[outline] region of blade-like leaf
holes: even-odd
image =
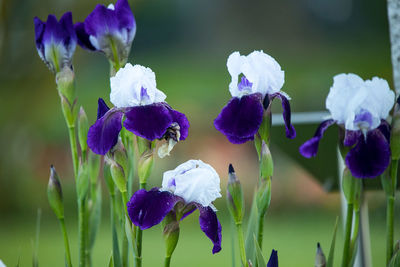
[[[234,267],[235,267],[236,259],[235,254],[236,256],[235,249],[236,244],[235,239],[236,232],[235,229],[235,225],[233,220],[231,217],[230,222],[230,226],[231,244],[231,257],[232,255],[231,262],[231,266]]]
[[[266,262],[262,254],[262,251],[258,244],[257,239],[255,235],[253,235],[254,245],[256,249],[256,256],[257,262],[257,266],[262,267],[268,266],[266,264]]]
[[[326,267],[333,267],[334,258],[334,254],[336,239],[337,228],[338,226],[339,217],[336,217],[336,220],[333,233],[330,249],[327,263]]]
[[[113,257],[111,254],[110,259],[108,265],[108,267],[114,267],[113,258]]]
[[[253,200],[251,209],[247,226],[246,238],[245,243],[245,247],[247,258],[247,259],[252,261],[253,263],[256,262],[256,250],[254,246],[253,237],[257,232],[258,226],[258,222],[257,217],[258,219],[258,214],[256,202],[256,194],[253,195]]]
[[[113,253],[113,257],[114,267],[121,267],[122,265],[120,255],[118,239],[116,224],[119,224],[118,215],[116,214],[117,212],[115,205],[115,197],[113,197],[111,201],[111,214],[112,218],[111,222],[112,226],[112,233]]]
[[[37,211],[36,230],[35,240],[33,252],[32,261],[32,265],[33,267],[37,267],[39,266],[38,261],[39,240],[40,233],[41,217],[41,210],[40,207]]]
[[[94,245],[97,233],[100,225],[101,217],[102,196],[101,184],[99,183],[96,188],[93,192],[95,196],[91,196],[93,201],[93,205],[91,210],[90,213],[89,223],[90,227],[89,240],[89,248],[92,249]]]

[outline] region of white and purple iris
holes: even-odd
[[[88,145],[94,153],[104,155],[118,142],[118,137],[123,125],[127,130],[142,138],[152,141],[156,139],[166,139],[169,145],[167,150],[163,154],[168,154],[173,145],[180,140],[185,140],[188,135],[189,123],[185,115],[173,109],[165,102],[166,96],[163,92],[156,88],[156,80],[154,72],[149,68],[138,65],[133,66],[128,63],[116,73],[116,75],[110,79],[111,86],[110,101],[116,106],[110,109],[106,104],[103,99],[99,98],[98,105],[97,120],[90,128],[88,134]],[[124,115],[126,119],[122,122]]]
[[[38,17],[34,17],[35,35],[35,40],[38,53],[41,58],[53,72],[58,72],[65,67],[71,67],[72,63],[72,57],[76,48],[77,38],[73,25],[71,12],[67,12],[57,22],[57,18],[51,14],[48,17],[46,22],[41,21]]]
[[[386,120],[395,102],[395,94],[390,89],[386,80],[376,77],[371,80],[365,80],[354,74],[339,74],[334,77],[334,82],[326,100],[326,108],[330,111],[332,118],[324,121],[320,124],[313,138],[304,143],[300,148],[300,153],[305,157],[310,158],[317,154],[319,143],[326,129],[333,124],[337,124],[345,130],[343,145],[350,148],[344,161],[354,177],[361,178],[372,178],[382,174],[389,165],[391,153],[389,144],[390,138],[390,127]]]
[[[115,49],[120,59],[126,59],[128,56],[132,42],[135,36],[136,30],[136,23],[131,9],[127,0],[118,0],[115,5],[111,4],[107,7],[103,5],[98,4],[92,12],[87,17],[83,23],[79,22],[75,24],[75,28],[78,38],[78,44],[85,49],[95,51],[102,51],[108,56],[112,56],[114,52],[111,49]]]
[[[270,56],[260,51],[255,51],[247,56],[240,55],[239,52],[235,52],[230,55],[227,61],[228,70],[232,78],[229,88],[232,98],[214,121],[215,128],[223,133],[231,143],[240,144],[254,139],[254,135],[258,132],[263,119],[264,109],[268,109],[271,102],[276,97],[281,100],[283,109],[283,116],[285,123],[287,138],[294,138],[296,135],[295,129],[291,124],[291,114],[288,94],[280,91],[284,83],[284,73],[281,69],[280,65]],[[239,75],[243,75],[240,82],[239,81]]]
[[[213,243],[212,253],[218,253],[221,249],[221,225],[218,220],[216,214],[216,210],[212,203],[217,198],[221,197],[220,190],[220,179],[214,168],[200,160],[190,160],[180,165],[176,169],[165,172],[163,176],[162,188],[154,188],[149,191],[142,189],[136,192],[131,198],[127,205],[128,212],[132,222],[143,230],[151,227],[160,223],[168,213],[173,211],[180,215],[181,220],[198,208],[200,214],[199,218],[200,228]]]

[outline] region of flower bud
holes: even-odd
[[[62,68],[61,71],[56,74],[56,78],[57,88],[59,92],[59,94],[63,96],[71,103],[73,103],[76,97],[75,94],[75,81],[74,77],[75,75],[72,69],[71,68],[66,66],[67,67]]]
[[[179,221],[176,216],[176,213],[173,211],[169,212],[162,222],[163,231],[163,235],[166,247],[166,257],[171,257],[177,245],[179,238],[180,229],[179,226]]]
[[[228,208],[234,220],[237,224],[242,222],[244,214],[244,206],[243,193],[242,188],[240,182],[237,178],[233,167],[231,163],[229,166],[229,172],[228,174],[229,178],[227,188],[227,202]]]
[[[61,101],[61,106],[63,113],[64,117],[68,127],[73,128],[71,127],[75,127],[75,123],[77,115],[76,102],[76,100],[73,102],[72,103],[68,101],[68,99],[62,95],[60,95]]]
[[[266,212],[270,204],[271,198],[271,178],[266,178],[268,179],[262,180],[260,181],[260,185],[257,191],[256,196],[256,200],[257,208],[259,212],[259,214],[264,215]]]
[[[261,154],[260,173],[261,179],[263,179],[264,180],[273,175],[273,163],[272,156],[270,152],[269,148],[263,139],[262,144]]]
[[[326,259],[319,242],[317,244],[317,248],[315,262],[315,267],[325,267],[326,265]]]
[[[86,154],[87,148],[87,136],[89,128],[88,119],[86,114],[82,106],[81,106],[79,111],[78,118],[78,138],[79,142],[82,152],[82,154]]]
[[[59,179],[59,178],[53,165],[51,165],[50,170],[50,176],[47,191],[48,200],[51,207],[58,219],[62,219],[64,216],[64,209],[62,191],[61,185]]]
[[[110,165],[110,169],[112,178],[115,184],[121,193],[126,192],[127,190],[127,188],[125,174],[124,170],[121,165],[120,165],[114,161]]]
[[[138,163],[138,174],[140,182],[141,183],[146,183],[148,178],[150,175],[154,159],[154,156],[153,149],[145,152],[140,156]]]
[[[390,141],[391,153],[392,160],[399,160],[400,158],[400,112],[400,108],[398,103],[396,103],[395,108],[395,110],[392,117],[392,125]]]

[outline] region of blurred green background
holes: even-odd
[[[171,169],[190,158],[202,160],[214,166],[220,175],[223,195],[215,204],[223,229],[223,250],[217,255],[211,255],[211,243],[199,229],[196,213],[183,222],[180,241],[172,261],[172,266],[231,266],[230,226],[224,200],[228,164],[232,163],[245,188],[246,204],[250,202],[258,171],[256,155],[252,143],[237,145],[230,144],[213,126],[213,120],[230,97],[228,89],[230,78],[226,68],[226,60],[229,54],[236,50],[246,55],[256,49],[265,51],[279,62],[286,75],[283,90],[292,97],[291,105],[294,112],[324,110],[324,100],[332,83],[333,75],[344,72],[353,72],[368,80],[377,75],[391,82],[390,48],[385,1],[341,0],[287,0],[275,1],[205,0],[199,1],[177,0],[129,0],[138,26],[129,62],[150,67],[156,74],[158,87],[168,95],[167,101],[171,106],[187,115],[191,123],[189,138],[175,147],[170,158],[157,160],[150,184],[160,185],[163,171]],[[39,249],[39,266],[62,266],[64,259],[62,238],[56,220],[47,203],[46,190],[50,163],[55,165],[62,180],[65,198],[67,227],[72,237],[73,259],[77,260],[76,205],[68,138],[53,77],[37,54],[34,41],[33,17],[37,16],[43,20],[52,12],[59,18],[65,11],[71,10],[75,21],[82,21],[98,2],[71,0],[0,0],[0,148],[0,258],[9,266],[29,266],[31,262],[37,208],[41,208],[43,213]],[[336,131],[331,129],[321,145],[320,155],[317,159],[305,160],[298,155],[298,146],[313,134],[316,125],[297,127],[298,137],[294,140],[285,139],[282,126],[273,130],[271,148],[276,166],[271,207],[266,220],[264,246],[264,252],[268,257],[272,248],[278,249],[280,266],[312,266],[318,240],[327,254],[336,216],[340,214],[340,196],[336,193],[326,193],[317,180],[336,179],[337,171],[335,143]],[[77,47],[74,58],[79,104],[83,105],[91,122],[95,120],[97,97],[109,98],[109,66],[104,56],[98,53],[90,53]],[[371,242],[375,267],[384,265],[385,202],[382,192],[371,191],[366,194],[370,205]],[[104,191],[103,221],[95,248],[94,266],[105,266],[111,254],[108,199]],[[160,226],[144,233],[144,266],[160,266],[164,253]],[[341,251],[342,232],[340,227],[336,252],[337,264]],[[274,103],[273,112],[281,112],[280,103]]]

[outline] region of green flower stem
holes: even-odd
[[[69,138],[70,140],[71,152],[73,164],[75,178],[76,180],[78,173],[78,168],[79,164],[78,153],[77,143],[75,129],[75,125],[71,126],[68,126]]]
[[[346,224],[345,227],[345,237],[342,262],[342,267],[347,267],[349,263],[350,249],[350,242],[352,226],[353,216],[353,210],[354,208],[353,203],[348,203],[347,206]]]
[[[245,246],[243,230],[242,225],[241,223],[236,223],[236,227],[238,239],[240,255],[242,264],[245,267],[247,267],[248,266],[246,256]]]
[[[258,230],[257,241],[259,245],[260,249],[262,249],[263,237],[263,233],[264,219],[264,215],[266,214],[259,214],[258,223]]]
[[[164,265],[165,267],[169,267],[170,265],[171,260],[171,256],[166,256],[164,261]]]
[[[142,266],[142,245],[143,231],[139,228],[137,226],[136,246],[137,244],[137,255],[135,259],[136,261],[136,267],[138,267]],[[146,183],[140,183],[140,189],[146,189]]]
[[[354,213],[354,224],[353,231],[351,236],[350,247],[350,252],[351,258],[355,252],[355,245],[357,241],[359,231],[360,215],[360,210],[355,210]]]
[[[66,258],[66,266],[68,267],[72,267],[72,263],[70,250],[68,237],[64,218],[60,218],[59,220],[61,228],[63,234],[65,250]]]
[[[87,227],[86,220],[85,201],[81,201],[78,206],[79,206],[79,212],[78,221],[79,227],[78,225],[79,237],[79,267],[86,267],[86,250],[87,244],[86,239],[88,231],[87,230],[86,225]]]
[[[398,162],[398,160],[392,160],[390,168],[390,175],[392,191],[391,194],[387,194],[387,203],[386,226],[386,248],[387,246],[386,253],[386,262],[388,265],[393,255],[394,239],[394,209],[395,195],[397,184]]]

